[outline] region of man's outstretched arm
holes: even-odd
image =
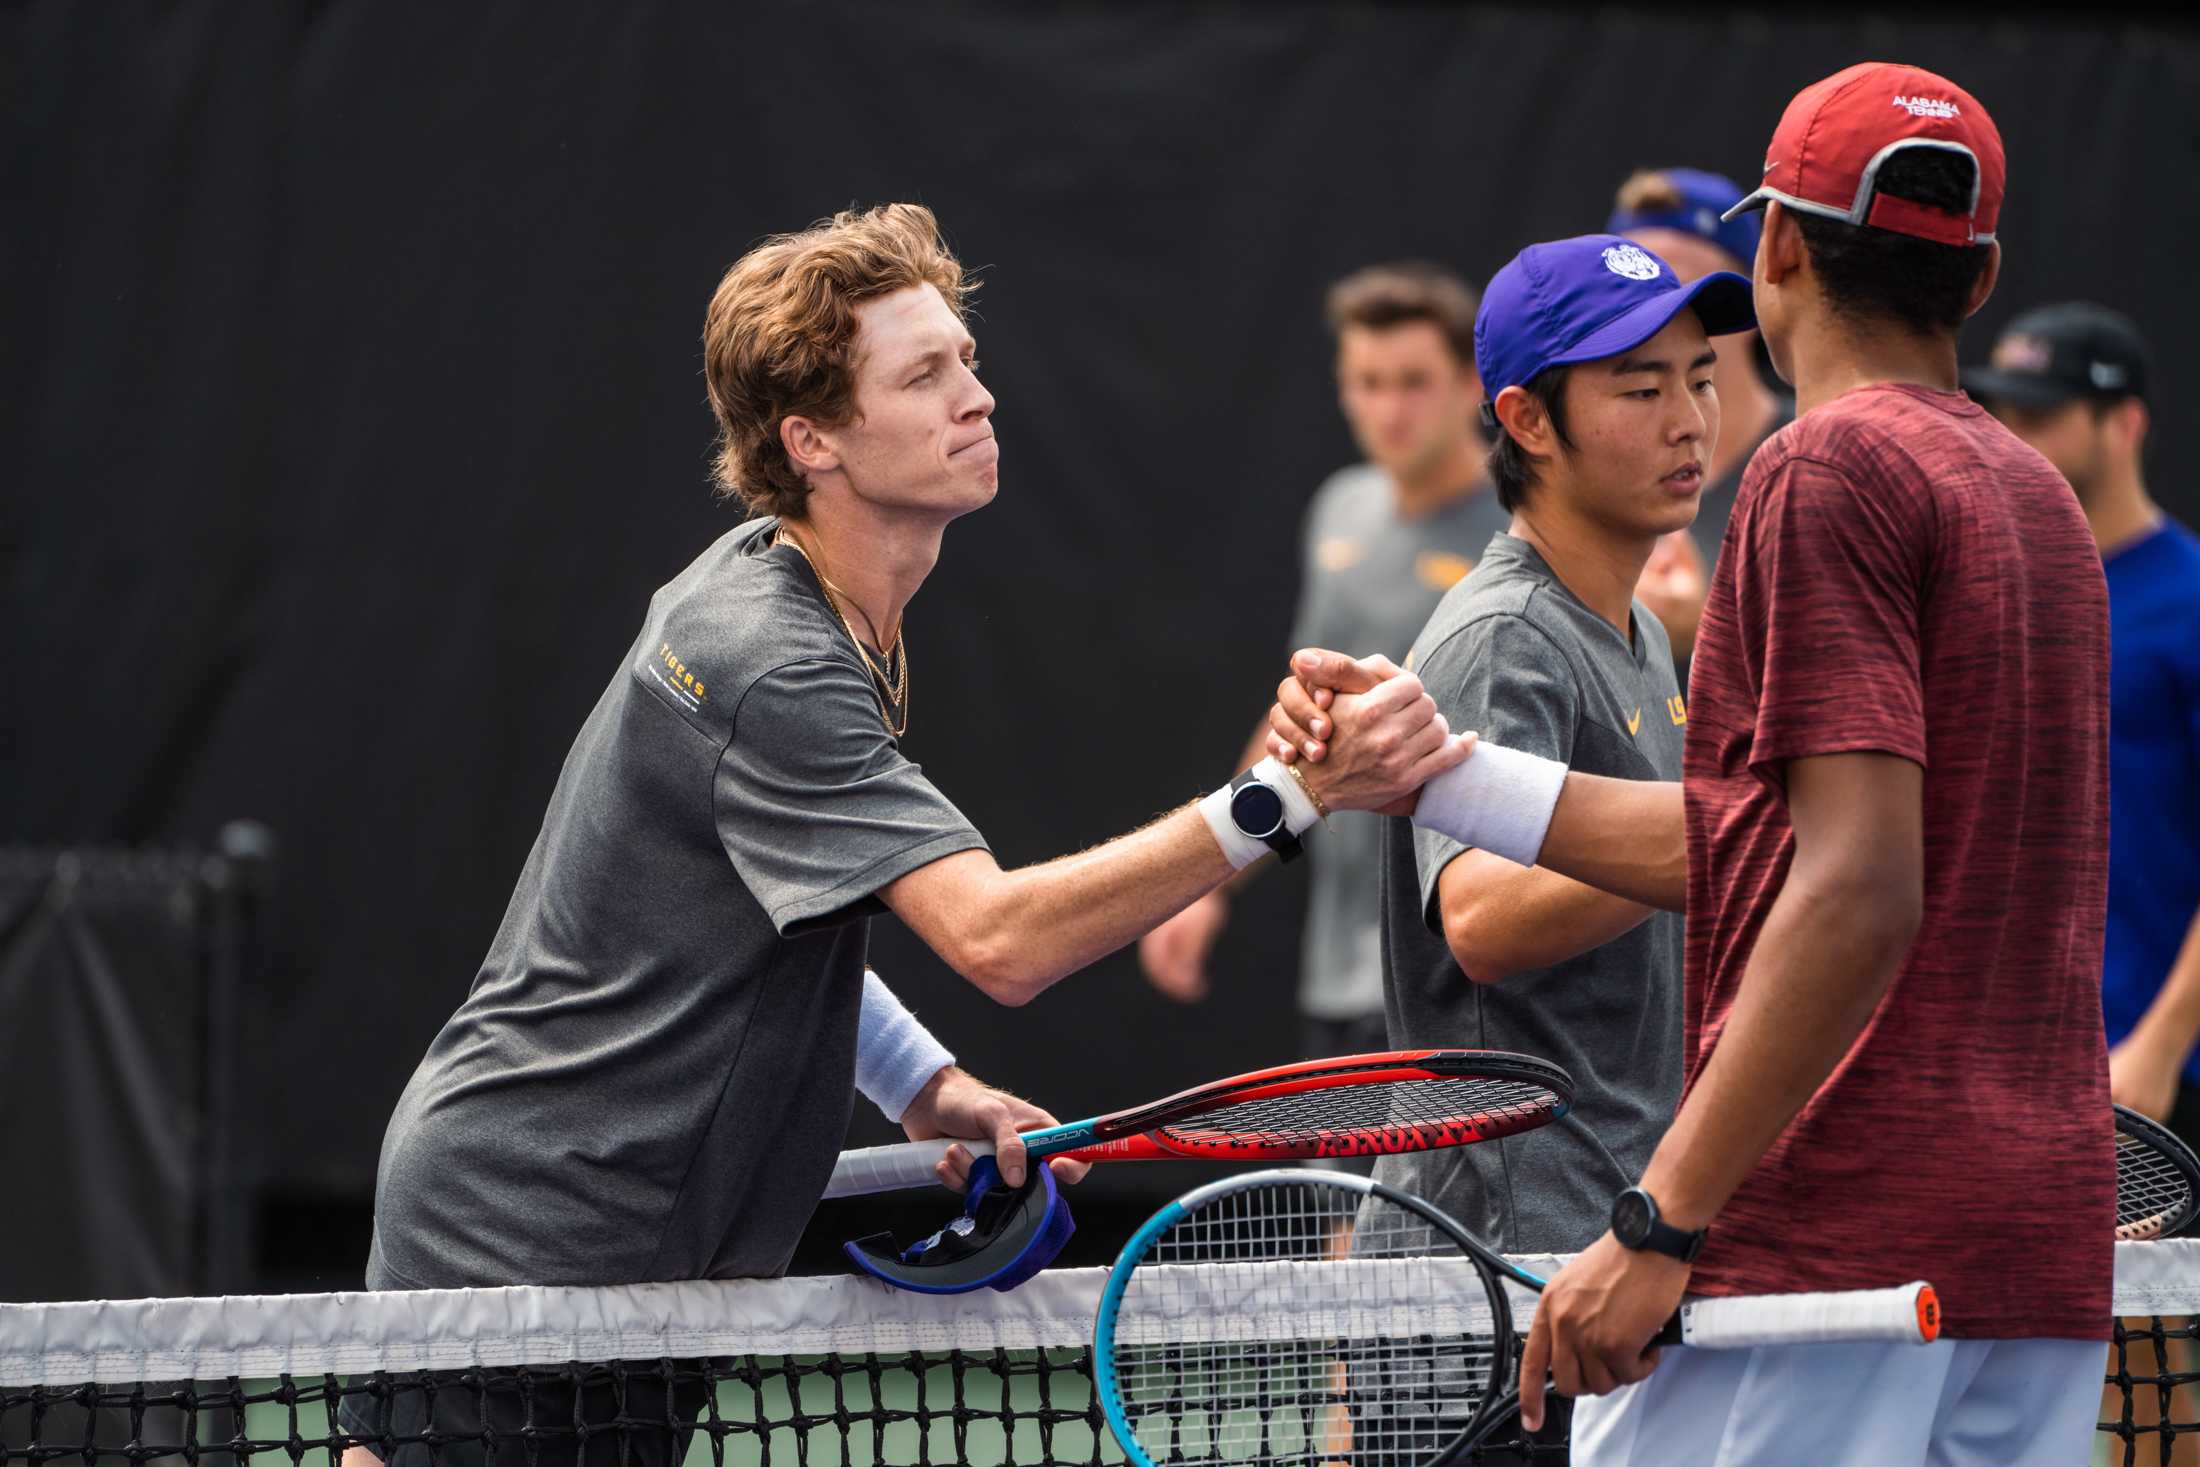
[[[1231,877],[1233,869],[1196,807],[1188,805],[1137,831],[1090,850],[1034,866],[1004,871],[985,850],[961,852],[922,867],[880,890],[881,899],[950,966],[1000,1002],[1020,1006],[1069,973],[1122,946]]]
[[[1545,802],[1528,825],[1549,818],[1535,850],[1499,853],[1527,857],[1537,865],[1632,902],[1679,912],[1685,908],[1687,867],[1681,787],[1678,782],[1619,779],[1522,765],[1529,756],[1513,755],[1509,761],[1525,783],[1520,789],[1489,788],[1505,752],[1485,745],[1481,763],[1447,774],[1412,811],[1416,822],[1479,848],[1491,842],[1483,828],[1458,828],[1460,812],[1479,802],[1502,820],[1513,802],[1537,800],[1534,783],[1544,775],[1561,780],[1554,803]],[[1280,761],[1320,765],[1345,745],[1328,710],[1335,695],[1362,693],[1396,672],[1380,659],[1355,660],[1335,652],[1309,648],[1293,656],[1293,677],[1283,680],[1271,716],[1269,749]],[[1443,797],[1471,793],[1475,802]]]
[[[1034,866],[1004,872],[984,850],[962,851],[919,868],[880,889],[879,897],[944,960],[997,1000],[1013,1005],[1027,1002],[1058,979],[1129,943],[1231,876],[1247,859],[1227,852],[1202,802],[1176,810],[1148,826],[1093,849]],[[1406,676],[1337,702],[1334,712],[1351,745],[1324,766],[1303,771],[1316,796],[1331,810],[1394,808],[1428,780],[1466,758],[1471,741],[1453,739],[1417,680]],[[1286,774],[1278,783],[1287,803],[1303,798],[1296,781]]]
[[[1467,851],[1446,864],[1437,882],[1442,934],[1461,971],[1475,983],[1499,983],[1518,973],[1547,968],[1592,950],[1628,932],[1652,915],[1651,907],[1621,898],[1542,866],[1525,867],[1482,851]]]
[[[1605,777],[1569,771],[1565,776],[1536,864],[1617,896],[1670,911],[1684,911],[1686,904],[1687,870],[1682,783]]]

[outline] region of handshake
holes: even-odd
[[[1479,740],[1475,731],[1453,733],[1419,678],[1380,655],[1357,659],[1319,648],[1296,652],[1267,717],[1246,750],[1249,760],[1264,751],[1274,763],[1253,770],[1278,788],[1287,810],[1304,795],[1305,813],[1289,825],[1294,834],[1328,812],[1354,809],[1411,817],[1416,824],[1527,866],[1536,863],[1568,772],[1563,764]],[[1230,885],[1204,896],[1141,939],[1138,953],[1149,980],[1166,995],[1186,1003],[1205,997],[1207,957],[1228,919]],[[1200,803],[1226,854],[1241,869],[1263,852],[1226,827],[1226,789]]]
[[[1284,766],[1299,764],[1297,774],[1322,810],[1370,810],[1393,815],[1412,815],[1424,784],[1469,758],[1477,741],[1475,732],[1453,733],[1419,679],[1380,655],[1357,659],[1317,648],[1297,652],[1268,714],[1267,752]]]
[[[1307,761],[1296,773],[1321,805],[1412,817],[1416,825],[1525,866],[1536,865],[1569,773],[1565,764],[1479,740],[1476,732],[1452,733],[1419,679],[1380,656],[1355,659],[1317,648],[1294,654],[1293,675],[1280,683],[1264,739],[1269,755],[1284,766]]]

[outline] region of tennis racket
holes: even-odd
[[[1485,1247],[1434,1205],[1366,1178],[1338,1172],[1291,1170],[1246,1174],[1196,1189],[1157,1213],[1126,1245],[1104,1286],[1095,1324],[1094,1374],[1104,1413],[1131,1462],[1226,1461],[1233,1463],[1454,1463],[1517,1422],[1517,1338],[1511,1289],[1540,1293],[1545,1280]],[[1872,1340],[1927,1342],[1939,1334],[1938,1302],[1928,1284],[1868,1291],[1698,1300],[1683,1305],[1656,1341],[1702,1348],[1742,1348],[1771,1343]]]
[[[1023,1133],[1032,1162],[1058,1156],[1089,1162],[1180,1158],[1259,1162],[1389,1154],[1465,1144],[1530,1131],[1566,1114],[1573,1097],[1573,1082],[1561,1067],[1532,1057],[1500,1051],[1411,1050],[1307,1061],[1230,1077],[1144,1105],[1091,1119]],[[953,1143],[983,1155],[993,1150],[986,1142],[933,1140],[842,1152],[823,1196],[828,1199],[930,1185],[937,1181],[934,1168]]]
[[[2178,1235],[2192,1222],[2200,1192],[2200,1162],[2180,1138],[2138,1112],[2116,1104],[2117,1210],[2115,1237],[2123,1241],[2162,1239]]]

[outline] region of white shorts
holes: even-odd
[[[2104,1388],[2107,1346],[2100,1341],[2036,1340],[1943,1340],[1924,1346],[1873,1343],[1772,1346],[1733,1351],[1668,1348],[1652,1377],[1606,1396],[1578,1400],[1571,1434],[1573,1467],[1794,1467],[2067,1467],[2088,1462]]]

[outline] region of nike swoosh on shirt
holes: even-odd
[[[1641,717],[1641,709],[1639,706],[1628,720],[1627,725],[1631,736],[1638,734]]]

